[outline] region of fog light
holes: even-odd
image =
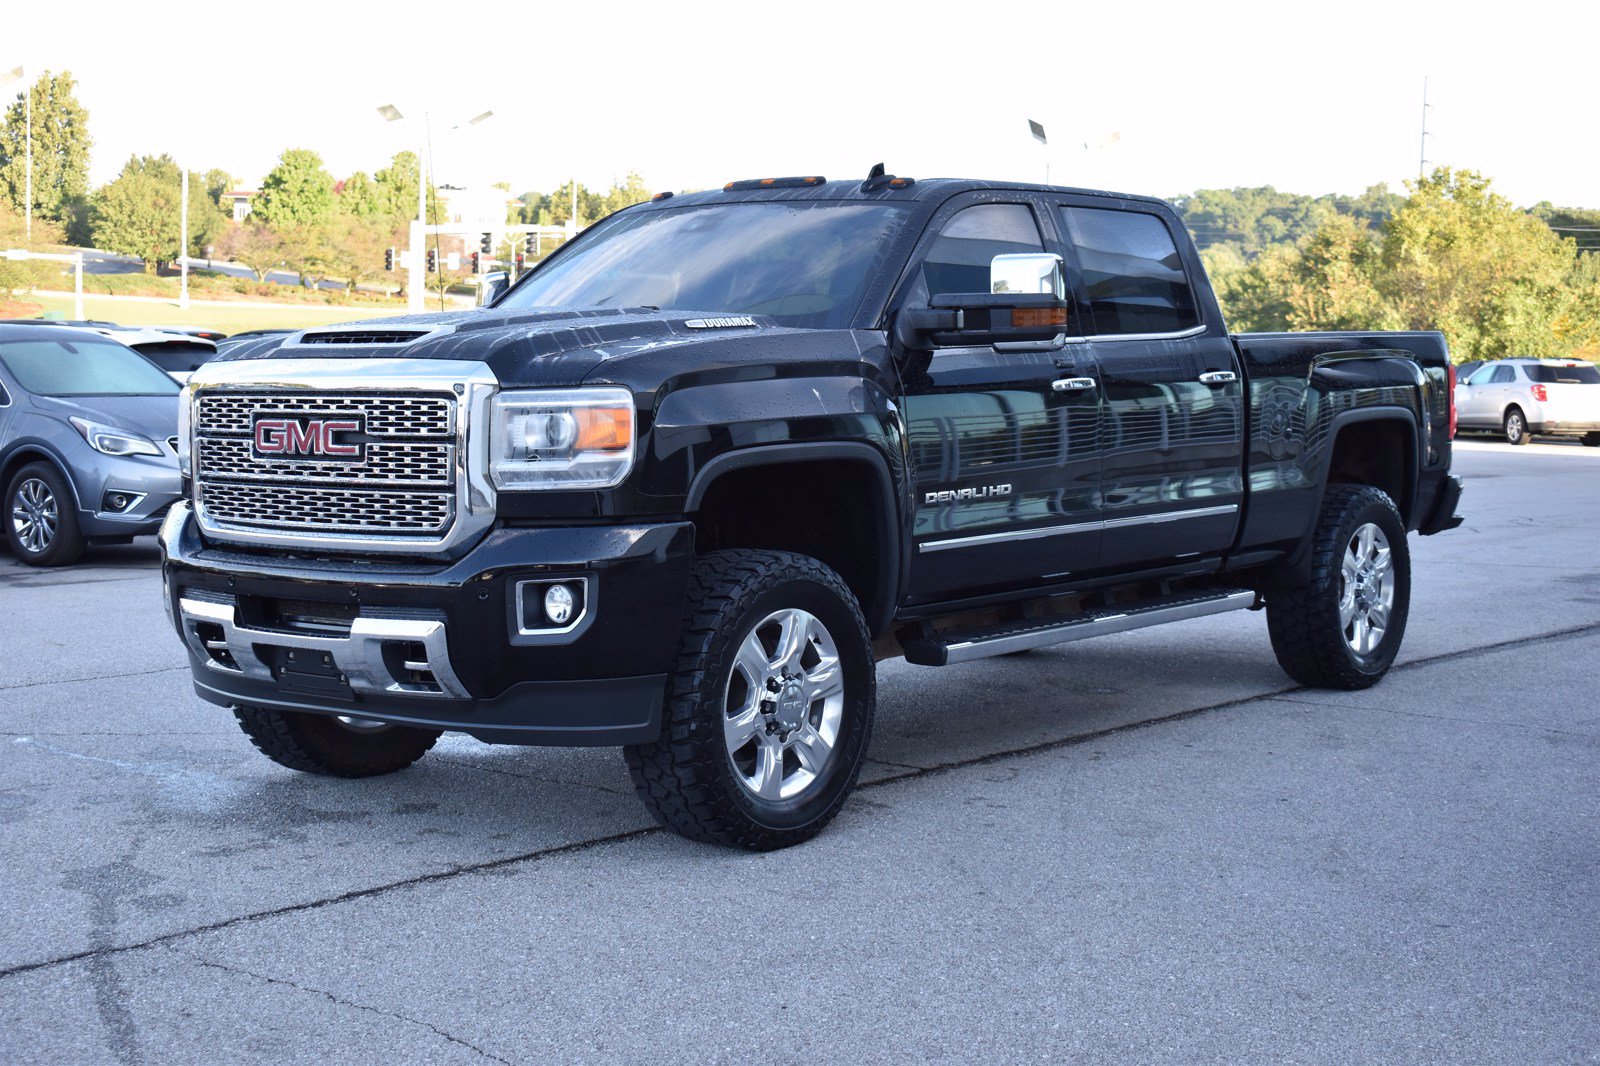
[[[544,597],[544,611],[548,620],[555,625],[565,625],[572,617],[575,604],[575,599],[571,590],[565,584],[555,584],[548,588]]]
[[[101,510],[108,513],[122,513],[130,509],[136,501],[136,497],[128,493],[117,491],[109,491],[104,495]]]

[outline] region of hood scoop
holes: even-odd
[[[408,344],[437,332],[436,330],[378,329],[361,330],[327,330],[306,332],[295,341],[295,345],[327,345],[350,346],[383,345],[390,346]]]

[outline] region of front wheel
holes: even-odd
[[[696,563],[677,664],[669,678],[661,735],[655,742],[627,747],[624,754],[639,796],[661,824],[689,838],[763,851],[795,845],[815,835],[837,814],[856,781],[870,737],[875,700],[875,666],[868,632],[854,594],[834,571],[813,558],[786,552],[744,550],[713,552]]]
[[[1410,561],[1404,525],[1392,501],[1382,490],[1364,485],[1330,485],[1312,545],[1311,578],[1307,586],[1269,593],[1267,600],[1268,628],[1274,652],[1285,672],[1304,685],[1338,689],[1361,689],[1375,684],[1390,669],[1401,643],[1409,611]]]
[[[75,497],[70,486],[55,467],[43,462],[28,464],[16,473],[5,490],[3,504],[6,538],[20,560],[29,565],[47,567],[70,565],[82,557],[87,543],[78,526]]]
[[[241,728],[261,752],[279,764],[298,771],[335,777],[358,778],[390,773],[409,767],[433,747],[441,731],[395,725],[345,716],[332,716],[238,705],[232,709]]]
[[[1516,446],[1526,445],[1529,441],[1530,437],[1525,416],[1519,407],[1512,406],[1506,413],[1503,420],[1503,431],[1507,443]]]

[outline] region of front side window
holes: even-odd
[[[1173,238],[1161,218],[1148,213],[1092,208],[1063,207],[1062,211],[1074,240],[1096,334],[1161,334],[1185,331],[1201,324],[1194,298]]]
[[[893,204],[798,201],[732,203],[679,209],[623,212],[601,223],[576,246],[535,273],[500,300],[496,308],[646,307],[697,312],[770,316],[783,325],[802,328],[848,328],[911,210]]]
[[[1032,211],[1022,204],[981,204],[962,209],[950,218],[930,245],[922,267],[923,276],[929,295],[985,293],[990,291],[991,260],[997,255],[1043,251],[1043,242]]]
[[[20,387],[36,395],[59,397],[96,396],[177,395],[180,390],[172,378],[135,351],[113,341],[88,334],[71,338],[0,341],[0,360]]]

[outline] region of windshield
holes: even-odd
[[[0,342],[0,361],[23,388],[36,395],[56,397],[158,395],[177,395],[179,387],[168,375],[134,351],[113,341],[91,336],[78,336],[71,339],[33,339]]]
[[[1583,363],[1561,365],[1552,365],[1546,364],[1525,366],[1525,370],[1530,380],[1540,383],[1551,384],[1600,384],[1600,370],[1591,364]]]
[[[847,328],[862,302],[868,287],[910,211],[899,205],[826,202],[746,202],[664,211],[624,212],[605,222],[579,244],[515,288],[496,306],[501,308],[650,306],[663,309],[770,316],[783,325],[806,328]]]

